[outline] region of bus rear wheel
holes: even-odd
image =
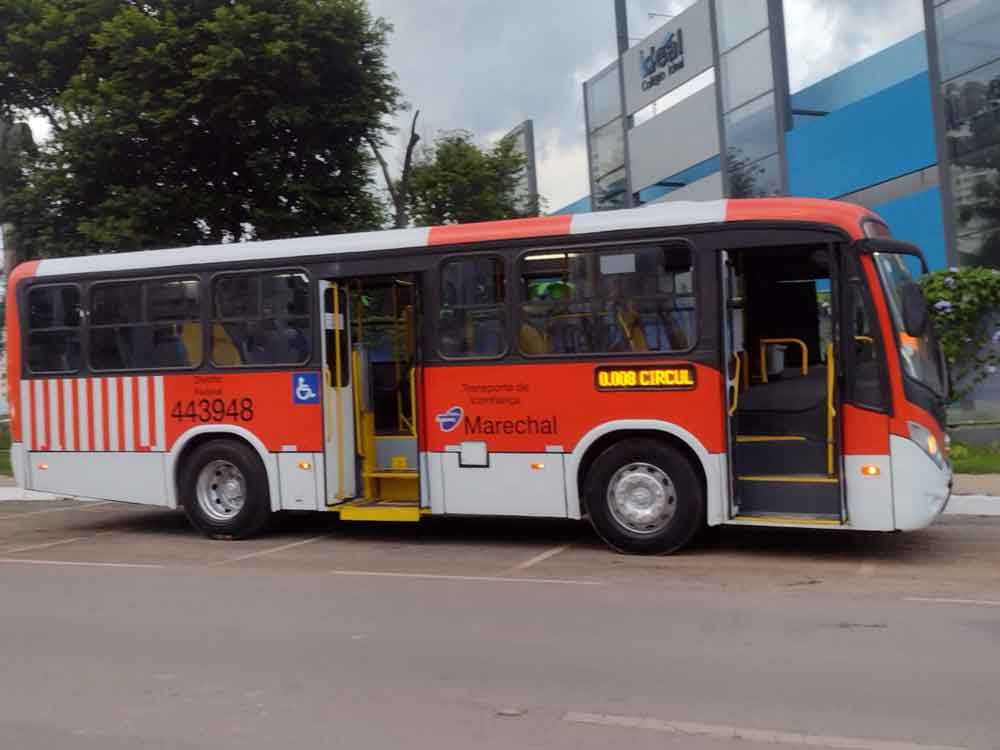
[[[630,554],[667,554],[678,550],[687,544],[704,523],[705,507],[704,491],[696,471],[689,459],[673,446],[653,439],[633,438],[612,445],[595,459],[586,476],[584,490],[590,521],[599,536],[610,546],[620,552]]]
[[[266,471],[255,451],[246,444],[235,440],[220,439],[209,441],[195,448],[183,465],[179,483],[184,511],[193,526],[210,538],[237,539],[249,537],[260,532],[266,526],[271,514],[269,492]]]

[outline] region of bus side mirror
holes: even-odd
[[[926,299],[920,287],[917,283],[910,281],[903,284],[901,289],[903,325],[907,334],[913,337],[918,338],[922,336],[926,330],[929,320],[928,307]]]

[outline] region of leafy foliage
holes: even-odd
[[[949,367],[951,378],[951,400],[957,401],[969,393],[976,385],[995,373],[1000,365],[1000,329],[995,316],[1000,310],[1000,270],[971,266],[936,271],[924,277],[921,283],[931,308],[934,321]]]
[[[525,157],[518,150],[514,139],[504,138],[490,149],[481,149],[474,143],[470,132],[458,130],[441,134],[433,144],[421,150],[412,164],[409,186],[410,212],[415,223],[422,226],[515,218],[539,214],[538,206],[523,207],[518,188],[526,167]]]
[[[371,154],[365,142],[381,139],[383,117],[395,111],[400,96],[385,60],[386,23],[370,17],[364,0],[152,0],[140,3],[115,0],[0,0],[0,112],[29,111],[46,116],[54,128],[52,141],[26,171],[26,185],[12,196],[6,213],[20,228],[24,256],[79,253],[347,231],[378,227],[384,219],[382,206],[370,189]]]

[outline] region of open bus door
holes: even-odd
[[[721,266],[728,371],[727,406],[730,440],[731,492],[730,519],[739,522],[795,523],[841,525],[845,520],[842,469],[840,382],[841,375],[837,248],[830,244],[775,245],[742,247],[722,253]]]
[[[341,503],[358,495],[354,388],[351,363],[350,311],[346,289],[336,282],[320,281],[322,306],[323,337],[323,386],[325,477],[327,506]],[[303,389],[302,398],[308,398],[309,383],[302,381],[295,387]]]
[[[335,509],[343,520],[382,521],[416,521],[420,519],[417,420],[417,354],[416,337],[419,296],[415,279],[408,275],[370,277],[321,282],[323,318],[325,472],[327,505]]]

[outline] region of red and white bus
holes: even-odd
[[[588,519],[607,544],[626,553],[660,553],[679,549],[704,525],[786,526],[890,531],[923,528],[944,509],[951,487],[943,421],[947,374],[915,276],[925,270],[919,249],[891,239],[885,223],[864,208],[838,202],[781,198],[664,204],[605,213],[31,261],[11,274],[6,313],[14,470],[24,489],[184,509],[194,526],[212,536],[238,538],[259,532],[273,513],[286,510],[333,511],[346,520],[407,521],[447,514]]]

